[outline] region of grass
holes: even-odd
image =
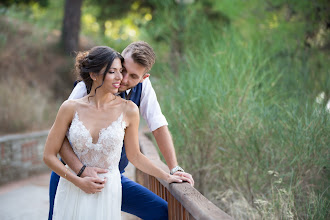
[[[1,106],[0,113],[0,128],[1,134],[22,132],[29,131],[38,131],[42,129],[47,129],[51,126],[50,121],[54,120],[57,107],[56,103],[51,103],[51,92],[41,92],[39,88],[31,87],[24,81],[18,78],[10,78],[5,81],[1,81],[0,86],[0,91],[2,95],[0,99]]]
[[[235,218],[240,219],[326,219],[329,215],[329,171],[330,115],[323,105],[315,102],[314,90],[301,90],[302,86],[314,84],[300,81],[301,61],[293,60],[290,65],[283,66],[283,57],[273,59],[272,50],[260,38],[258,42],[248,41],[233,30],[223,30],[222,35],[207,39],[210,44],[206,47],[199,47],[198,53],[188,48],[178,75],[168,73],[155,83],[160,101],[163,111],[168,119],[180,162],[195,178],[196,188]],[[289,79],[298,83],[289,87],[286,83]],[[309,59],[304,68],[313,68]],[[269,174],[270,170],[278,173],[275,177]],[[327,65],[323,63],[325,70]]]
[[[221,208],[236,219],[328,219],[330,203],[329,187],[330,183],[329,160],[330,126],[330,111],[325,108],[329,98],[330,78],[330,58],[328,52],[316,47],[304,47],[304,37],[306,25],[297,18],[289,22],[281,20],[284,16],[279,13],[272,12],[267,15],[260,6],[250,4],[252,12],[242,8],[244,13],[231,13],[241,6],[227,7],[222,11],[230,17],[230,26],[215,24],[207,20],[203,14],[195,13],[192,5],[186,8],[186,13],[182,12],[184,21],[173,17],[174,11],[162,11],[156,18],[152,27],[163,27],[162,17],[171,17],[172,22],[161,36],[172,36],[184,22],[183,30],[178,31],[178,38],[159,40],[154,43],[158,59],[151,72],[154,85],[164,113],[166,115],[176,148],[179,163],[189,172],[193,174],[197,189]],[[182,52],[179,57],[173,47],[180,41],[180,37],[184,40],[181,45]],[[320,104],[315,101],[319,93],[324,93],[324,99]],[[230,5],[235,4],[227,0]]]

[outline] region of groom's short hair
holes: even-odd
[[[156,56],[154,52],[152,47],[147,43],[143,41],[138,41],[130,44],[123,50],[122,55],[125,56],[126,54],[130,54],[134,62],[135,62],[141,65],[146,68],[145,73],[149,72],[155,62]]]

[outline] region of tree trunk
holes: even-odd
[[[62,46],[64,50],[67,54],[71,54],[73,52],[78,50],[79,44],[80,21],[81,17],[81,8],[83,0],[66,0],[65,4],[62,31],[61,40]]]

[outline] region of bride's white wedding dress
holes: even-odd
[[[55,220],[79,219],[94,220],[108,220],[112,219],[116,220],[121,219],[121,198],[122,194],[121,187],[121,178],[118,166],[120,160],[126,124],[123,120],[123,113],[113,122],[107,128],[103,128],[100,132],[98,141],[94,144],[90,133],[79,118],[78,113],[76,112],[69,129],[67,135],[74,151],[82,163],[87,166],[98,167],[108,169],[108,173],[103,174],[99,174],[100,178],[106,177],[107,181],[101,193],[89,194],[86,193],[64,178],[60,178],[55,198],[53,218]]]

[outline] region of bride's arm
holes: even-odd
[[[125,149],[128,160],[137,168],[146,173],[153,176],[164,180],[170,183],[173,182],[182,182],[182,180],[186,181],[186,178],[184,177],[175,176],[165,172],[161,169],[156,166],[146,157],[140,152],[138,137],[139,117],[139,111],[136,105],[131,102],[126,103],[129,105],[126,112],[126,117],[128,126],[126,128],[124,141],[125,145]]]
[[[57,157],[69,126],[71,122],[73,117],[74,105],[73,101],[65,101],[61,106],[59,110],[54,123],[48,135],[45,146],[43,158],[45,164],[49,167],[56,173],[62,177],[65,178],[87,193],[93,193],[101,191],[104,186],[102,180],[95,178],[81,178],[69,171]],[[103,184],[98,184],[100,182]]]

